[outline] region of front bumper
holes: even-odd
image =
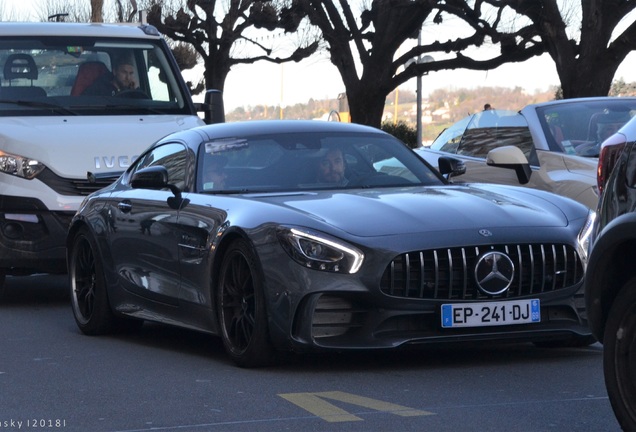
[[[547,297],[541,298],[541,319],[539,323],[480,327],[443,328],[441,324],[441,303],[423,302],[417,307],[385,303],[381,305],[350,293],[327,293],[308,296],[298,310],[291,331],[291,339],[295,349],[358,349],[391,348],[407,345],[429,344],[434,343],[477,342],[481,341],[536,342],[591,336],[581,307],[573,296],[563,298]]]
[[[65,245],[68,226],[75,212],[69,211],[50,212],[41,201],[32,198],[16,197],[0,195],[0,271],[7,274],[20,275],[38,273],[66,273]]]

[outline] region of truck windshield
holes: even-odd
[[[178,71],[168,56],[167,48],[158,40],[129,40],[125,39],[49,37],[45,39],[32,37],[1,37],[0,42],[0,69],[2,76],[0,83],[0,116],[93,115],[170,114],[193,114],[188,92],[183,84]]]

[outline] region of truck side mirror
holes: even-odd
[[[206,124],[223,123],[225,122],[224,105],[222,91],[213,89],[211,90],[207,90],[204,99],[204,103],[197,106],[197,111],[203,111],[204,115],[204,120]]]

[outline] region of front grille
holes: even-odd
[[[456,300],[468,300],[498,298],[512,298],[538,294],[568,288],[580,282],[583,277],[583,267],[577,252],[571,246],[559,244],[526,244],[522,245],[495,245],[416,251],[403,254],[395,258],[386,269],[381,280],[381,291],[389,296],[425,299]],[[500,295],[486,295],[477,288],[474,272],[475,266],[480,256],[491,251],[503,252],[508,255],[514,264],[515,268],[513,281],[509,289]]]
[[[71,179],[60,177],[47,168],[40,173],[37,178],[60,195],[77,196],[77,195],[86,196],[113,183],[116,180],[117,176],[92,179],[94,180],[89,182],[88,178],[84,179]]]

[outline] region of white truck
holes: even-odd
[[[3,289],[6,275],[25,275],[37,273],[66,273],[65,242],[68,223],[86,195],[113,182],[113,172],[122,171],[149,145],[169,133],[207,123],[224,121],[223,108],[220,92],[208,90],[204,103],[195,104],[168,46],[155,27],[145,24],[4,23],[0,24],[0,193],[0,295]],[[112,78],[116,59],[123,59],[132,66],[134,86],[104,95],[86,90],[97,82],[108,83]]]

